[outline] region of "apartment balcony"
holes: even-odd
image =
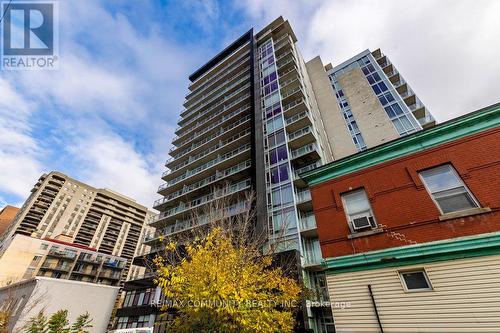
[[[294,56],[292,51],[288,51],[282,55],[278,58],[276,58],[277,69],[278,71],[278,76],[281,76],[281,73],[284,72],[288,71],[291,67],[297,66],[297,61]]]
[[[166,221],[172,218],[176,217],[189,211],[197,209],[206,204],[227,196],[232,195],[244,190],[250,189],[251,185],[251,179],[248,179],[232,185],[227,188],[222,189],[201,197],[195,199],[185,204],[182,202],[176,207],[170,209],[164,212],[159,215],[159,219]]]
[[[276,56],[278,56],[283,53],[289,50],[292,46],[292,41],[288,35],[285,35],[281,37],[274,41],[274,52]]]
[[[98,256],[82,253],[81,253],[78,258],[78,262],[79,261],[94,265],[100,265],[102,262],[102,257],[96,257]]]
[[[125,268],[126,264],[126,261],[114,259],[105,259],[103,263],[103,267],[107,267],[115,269],[121,269]]]
[[[305,203],[310,201],[312,200],[311,195],[309,189],[302,191],[296,193],[297,204]]]
[[[278,79],[279,79],[280,84],[281,84],[291,79],[296,78],[300,78],[299,72],[297,66],[293,66],[284,71],[283,70],[280,74]]]
[[[385,55],[382,53],[380,48],[377,49],[372,52],[372,56],[377,60]]]
[[[184,131],[190,132],[194,129],[193,124],[200,119],[204,119],[209,117],[210,115],[221,114],[232,111],[236,110],[238,108],[244,107],[244,104],[248,104],[249,98],[251,95],[249,91],[242,95],[237,98],[232,100],[231,102],[223,103],[215,108],[211,108],[207,110],[200,113],[186,124],[182,127],[178,127],[175,132],[177,135],[181,135],[180,133]],[[170,154],[171,153],[179,148],[173,146],[170,150]],[[223,106],[219,110],[215,111],[219,106]],[[242,90],[237,93],[244,92],[246,90]]]
[[[201,154],[210,150],[212,151],[221,147],[227,143],[233,141],[234,137],[240,135],[238,134],[250,130],[252,115],[247,115],[214,133],[212,135],[206,136],[203,139],[187,148],[172,161],[177,164],[162,174],[162,178],[166,177],[191,163],[196,159],[198,159]],[[212,148],[208,147],[210,143],[212,143]],[[173,177],[167,177],[167,179]]]
[[[231,176],[236,175],[243,172],[251,167],[252,161],[248,160],[237,165],[221,171],[218,171],[214,174],[196,183],[192,184],[188,186],[186,185],[180,190],[170,194],[160,199],[155,201],[153,207],[160,210],[182,197],[185,198],[195,195],[199,190],[208,186],[212,186],[221,180],[228,180]]]
[[[47,254],[47,256],[56,257],[65,259],[74,260],[77,256],[76,252],[60,250],[51,248]]]
[[[164,248],[160,245],[157,245],[161,237],[168,237],[178,233],[186,231],[190,229],[204,225],[210,222],[209,216],[205,215],[196,216],[196,219],[191,218],[178,220],[168,225],[164,226],[164,221],[160,220],[149,223],[156,226],[156,232],[152,234],[148,235],[144,238],[144,244],[148,245],[152,247],[150,254],[156,251],[160,251]],[[228,207],[225,216],[230,217],[245,212],[249,209],[247,201],[240,201]]]
[[[213,130],[219,128],[236,117],[236,116],[241,114],[250,109],[250,106],[243,106],[227,114],[222,110],[206,117],[201,121],[196,123],[190,130],[186,132],[181,136],[174,138],[173,143],[176,147],[182,147],[195,140],[199,138],[200,136],[209,134]]]
[[[245,86],[249,87],[249,82],[251,77],[247,70],[247,73],[238,79],[234,78],[230,81],[231,83],[223,89],[219,90],[214,96],[207,100],[200,100],[198,103],[194,104],[188,109],[181,113],[183,120],[187,119],[193,115],[198,112],[203,108],[205,108],[211,105],[222,97],[229,92],[235,89],[241,88],[243,84],[247,83]],[[237,80],[233,82],[232,80]]]
[[[317,141],[312,126],[308,126],[303,128],[302,128],[289,134],[288,135],[288,143],[289,149],[297,149],[308,144],[313,143]]]
[[[320,158],[320,155],[318,146],[314,143],[313,144],[309,144],[307,145],[294,150],[292,150],[291,155],[292,160],[298,159],[306,161],[311,161],[316,160]]]
[[[305,98],[301,97],[283,104],[283,112],[286,118],[292,117],[297,114],[302,113],[309,110],[308,109],[307,104]]]
[[[183,184],[186,184],[186,181],[196,182],[210,176],[214,169],[225,169],[240,163],[246,160],[250,157],[251,144],[249,143],[223,155],[221,155],[210,161],[200,166],[195,169],[186,171],[184,174],[160,186],[157,192],[161,194],[163,190],[168,189],[173,192],[182,188]]]
[[[108,270],[99,272],[98,277],[100,278],[104,278],[112,280],[120,280],[122,274],[121,270],[120,272],[106,271]]]
[[[72,269],[71,274],[91,276],[95,277],[97,275],[98,271],[97,269],[91,269],[85,268],[83,269],[73,270]]]
[[[219,87],[223,86],[229,82],[233,78],[238,76],[248,70],[245,68],[235,73],[236,70],[241,67],[241,62],[248,62],[248,66],[250,61],[249,53],[246,53],[238,58],[227,66],[225,66],[223,74],[217,77],[216,80],[207,82],[205,86],[195,92],[190,92],[186,97],[184,104],[185,107],[191,106],[193,102],[197,101],[204,98],[208,96],[215,90]]]
[[[216,67],[219,67],[211,70],[207,73],[193,82],[190,83],[188,87],[190,91],[194,92],[198,92],[203,87],[215,81],[220,74],[225,72],[226,69],[234,64],[239,65],[242,58],[248,57],[251,51],[249,47],[250,43],[246,43],[248,44],[243,45],[237,50],[217,64]]]
[[[176,177],[185,172],[187,168],[193,169],[202,164],[206,163],[217,155],[225,154],[226,152],[231,151],[240,146],[250,141],[251,128],[247,127],[241,131],[230,137],[226,138],[228,135],[219,135],[219,141],[212,146],[195,155],[191,155],[182,163],[163,173],[163,178],[167,181]],[[229,131],[223,134],[232,134]],[[250,125],[248,121],[248,125]]]
[[[301,216],[299,220],[300,232],[303,237],[311,238],[318,237],[317,228],[315,217],[313,213],[312,213],[305,216]]]
[[[295,186],[301,186],[299,187],[307,186],[307,184],[300,176],[300,174],[314,169],[320,166],[321,166],[321,161],[316,161],[318,162],[313,163],[294,169],[293,174],[294,172],[294,178],[293,178]]]
[[[425,129],[434,126],[436,122],[435,120],[430,113],[426,113],[425,117],[419,118],[416,120],[419,122],[423,129]]]
[[[290,132],[294,132],[302,128],[313,125],[312,124],[312,122],[309,111],[303,111],[285,119],[285,126],[287,131]]]
[[[417,120],[418,119],[425,117],[426,113],[425,107],[417,98],[415,102],[416,103],[409,105],[408,106],[408,107],[411,111]]]
[[[314,271],[320,271],[323,269],[322,265],[323,259],[321,256],[321,254],[316,252],[317,251],[304,251],[303,256],[304,254],[303,261],[303,265],[306,269]]]
[[[71,268],[71,265],[67,264],[52,263],[44,262],[41,267],[41,269],[46,270],[50,270],[64,272],[69,272]]]
[[[251,86],[250,75],[239,80],[234,84],[232,86],[228,87],[221,92],[210,100],[200,105],[195,109],[189,112],[184,119],[198,119],[200,114],[204,109],[203,114],[211,113],[216,111],[219,107],[223,107],[224,103],[231,101],[240,96],[249,90]],[[182,128],[186,128],[185,125],[178,124],[182,127],[175,131],[178,136]],[[228,92],[233,91],[230,93]]]

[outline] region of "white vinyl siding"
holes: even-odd
[[[333,308],[337,332],[380,332],[367,286],[371,284],[384,332],[433,332],[499,332],[500,322],[500,255],[438,262],[411,266],[394,267],[326,276],[331,302],[351,302],[351,308]],[[399,277],[399,271],[423,268],[424,267],[434,290],[417,292],[408,292],[404,290]]]

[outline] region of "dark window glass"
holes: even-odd
[[[386,109],[385,110],[389,117],[391,118],[395,117],[395,115],[391,107],[392,106],[388,106],[384,108]]]
[[[371,73],[375,71],[375,69],[372,64],[369,64],[365,67],[367,68],[369,73]]]
[[[271,83],[271,92],[273,92],[277,90],[278,89],[278,85],[277,81],[275,81]]]
[[[380,87],[379,89],[378,85],[373,85],[372,87],[376,95],[380,94],[381,92]]]
[[[344,94],[342,90],[339,90],[338,93],[341,98],[342,96],[343,98]]]
[[[405,283],[408,290],[429,289],[431,289],[431,286],[429,284],[423,271],[418,271],[414,272],[411,272],[401,273]]]
[[[270,151],[270,159],[271,165],[277,163],[278,159],[277,158],[277,149],[274,149]]]
[[[279,169],[276,167],[271,169],[271,182],[272,184],[276,184],[279,183]]]
[[[286,146],[282,146],[277,148],[277,155],[278,161],[286,160],[287,158],[287,150]]]
[[[388,90],[388,89],[385,83],[383,82],[378,83],[379,86],[381,91],[383,92],[384,91]]]
[[[400,104],[395,103],[397,104],[393,104],[392,107],[396,115],[404,114],[403,113],[403,112],[400,106],[398,105]]]
[[[272,72],[269,76],[270,77],[270,81],[272,81],[276,80],[277,76],[276,72]]]
[[[380,81],[381,79],[378,73],[376,72],[372,74],[373,78],[375,82]]]
[[[285,181],[289,179],[288,165],[286,164],[282,164],[284,165],[279,166],[279,173],[280,181]]]
[[[362,70],[365,75],[368,75],[369,73],[368,69],[365,67],[363,67]]]

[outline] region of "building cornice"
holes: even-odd
[[[328,274],[335,274],[365,270],[377,269],[381,268],[419,264],[438,261],[460,259],[490,255],[500,254],[500,232],[491,233],[445,240],[405,246],[345,256],[326,258],[323,263]]]
[[[364,169],[374,165],[408,155],[455,140],[494,128],[500,126],[500,103],[488,107],[448,121],[435,126],[378,146],[333,162],[299,175],[311,186],[315,185],[340,176]]]

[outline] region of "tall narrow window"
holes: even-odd
[[[420,172],[420,175],[428,191],[440,210],[443,214],[479,207],[479,204],[452,166],[447,164]]]
[[[365,230],[365,229],[376,228],[377,226],[370,204],[368,198],[364,189],[359,189],[343,194],[342,197],[347,217],[351,231],[354,232]]]

